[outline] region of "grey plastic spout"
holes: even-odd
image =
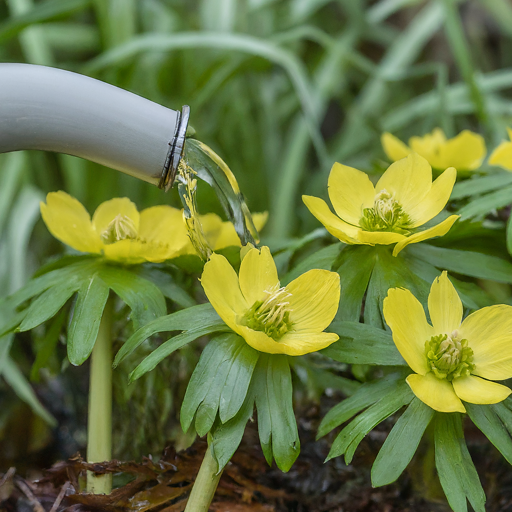
[[[168,190],[172,185],[183,150],[189,115],[189,106],[184,106],[181,112],[169,109],[129,92],[83,75],[48,67],[25,64],[0,64],[0,153],[30,149],[50,151],[77,156],[107,166]]]

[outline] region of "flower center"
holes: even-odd
[[[375,195],[373,208],[365,208],[359,223],[362,228],[367,231],[389,231],[403,233],[409,233],[407,226],[411,223],[408,215],[404,212],[402,207],[385,188]]]
[[[105,244],[109,245],[121,240],[130,239],[137,239],[137,230],[132,219],[125,215],[118,214],[108,225],[101,234],[101,239]]]
[[[454,378],[469,376],[476,366],[472,363],[473,359],[473,353],[472,349],[468,347],[468,341],[458,337],[458,331],[456,330],[449,335],[441,335],[433,336],[430,340],[425,342],[425,352],[430,370],[440,379],[446,379],[451,382]]]
[[[265,300],[255,302],[242,319],[242,324],[254,330],[263,332],[276,341],[282,338],[282,336],[292,328],[289,303],[286,299],[292,295],[283,287],[279,289],[277,285],[264,293],[268,294]]]

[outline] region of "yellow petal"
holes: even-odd
[[[244,296],[249,307],[251,307],[255,302],[264,300],[268,296],[265,292],[276,291],[279,286],[279,280],[276,267],[270,251],[268,247],[264,246],[261,250],[255,249],[250,250],[245,256],[241,262],[239,274],[240,288]]]
[[[440,412],[466,412],[465,408],[458,396],[457,396],[451,383],[443,379],[439,379],[431,372],[425,375],[410,374],[406,380],[413,392],[420,400],[433,409]]]
[[[345,222],[331,212],[327,204],[322,199],[311,196],[303,195],[302,198],[304,203],[313,215],[324,225],[328,232],[346,244],[359,244],[365,242],[360,242],[357,238],[359,233],[361,232],[361,228],[353,226]]]
[[[373,207],[375,195],[375,189],[367,174],[354,168],[337,163],[335,163],[332,168],[329,176],[328,185],[328,189],[329,197],[336,213],[340,218],[349,223],[357,226],[363,214],[364,209]]]
[[[232,246],[236,246],[240,247],[241,245],[240,239],[237,234],[233,224],[228,221],[224,222],[221,222],[220,228],[212,246],[215,251]],[[262,229],[266,222],[268,217],[268,212],[261,213],[256,213],[251,215],[255,226],[258,232]],[[208,240],[210,239],[205,232]]]
[[[459,330],[459,335],[468,340],[468,346],[473,350],[474,356],[473,362],[476,366],[472,373],[488,379],[497,380],[502,380],[512,377],[512,306],[506,305],[496,305],[483,308],[469,315],[463,322]]]
[[[474,170],[480,167],[485,156],[486,152],[485,142],[482,136],[469,130],[465,130],[453,138],[448,140],[445,144],[440,147],[439,158],[441,166],[438,168],[455,167],[458,171],[470,170]]]
[[[183,218],[182,211],[167,205],[163,205],[145,209],[140,214],[139,236],[142,241],[166,248],[166,256],[164,260],[172,257],[182,248],[189,243],[189,239]],[[148,259],[150,262],[155,260]]]
[[[140,217],[136,207],[128,198],[114,198],[99,205],[94,214],[92,220],[93,227],[100,236],[105,230],[113,219],[118,215],[122,215],[127,217],[132,220],[137,231],[139,228],[139,219]]]
[[[457,378],[452,381],[453,387],[456,394],[463,401],[475,404],[493,404],[501,402],[510,395],[511,389],[506,386],[471,375],[465,377]]]
[[[209,301],[222,319],[228,326],[237,332],[237,317],[245,314],[249,307],[240,289],[238,277],[226,258],[220,255],[214,253],[204,267],[203,273],[201,277],[201,284]]]
[[[492,153],[489,159],[489,164],[492,165],[499,166],[512,172],[512,142],[506,141],[502,141],[496,148]]]
[[[379,180],[375,188],[377,193],[384,190],[394,195],[394,199],[399,202],[405,211],[408,212],[426,196],[432,185],[432,171],[428,161],[416,153],[411,153],[408,157],[391,164]]]
[[[434,330],[438,334],[449,334],[460,327],[463,314],[463,308],[462,303],[453,285],[448,278],[446,270],[441,275],[435,279],[432,285],[428,299],[428,305],[430,316]]]
[[[445,170],[434,182],[430,190],[421,202],[415,205],[406,212],[409,216],[412,222],[409,227],[414,228],[423,225],[441,212],[449,200],[456,179],[457,171],[452,167]]]
[[[384,132],[381,137],[381,143],[386,154],[390,160],[394,162],[401,159],[407,157],[411,153],[411,149],[405,144],[396,137],[388,132]]]
[[[100,253],[102,246],[101,240],[92,227],[90,215],[80,202],[65,192],[60,191],[47,194],[46,203],[40,203],[42,217],[50,232],[57,239],[75,249],[82,252],[95,253]]]
[[[286,290],[292,295],[286,299],[291,310],[290,317],[295,331],[309,330],[316,331],[322,331],[330,325],[338,309],[340,296],[340,278],[337,273],[324,270],[314,269],[303,274],[286,286]]]
[[[374,232],[361,230],[358,235],[359,243],[363,243],[371,245],[387,245],[403,241],[407,238],[405,235],[399,233],[389,232]]]
[[[128,264],[137,264],[146,261],[162,261],[165,259],[155,260],[148,260],[147,255],[153,253],[148,246],[149,245],[137,240],[125,239],[104,246],[103,250],[105,258],[112,261],[116,261]]]
[[[401,354],[410,367],[417,373],[424,375],[429,371],[425,351],[425,344],[435,333],[432,327],[427,322],[424,310],[421,304],[410,291],[405,289],[394,288],[388,290],[388,294],[383,303],[383,312],[386,323],[391,329],[394,343]]]
[[[452,215],[439,224],[428,229],[414,234],[408,237],[404,240],[398,243],[394,248],[393,252],[393,256],[397,256],[400,251],[402,250],[408,245],[412,243],[416,243],[432,238],[445,235],[450,229],[455,222],[460,216],[458,215]]]
[[[443,165],[442,160],[439,158],[441,149],[446,142],[446,137],[444,133],[440,128],[436,128],[429,134],[427,134],[422,137],[411,137],[409,140],[409,144],[412,150],[416,152],[427,160],[432,167],[439,169],[448,167],[449,165]]]
[[[339,339],[338,335],[331,333],[306,332],[300,333],[288,332],[278,341],[273,340],[263,332],[253,330],[245,326],[237,325],[236,332],[241,335],[250,346],[259,351],[274,354],[286,354],[292,356],[297,356],[302,355],[320,350],[328,346]]]

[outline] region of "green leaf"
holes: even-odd
[[[433,246],[428,244],[423,243],[416,246],[412,244],[405,249],[419,259],[428,262],[438,268],[477,278],[487,279],[510,284],[512,283],[512,263],[499,258],[476,252],[456,250]]]
[[[22,288],[11,295],[7,300],[15,307],[19,306],[24,302],[42,293],[46,290],[54,286],[64,286],[72,282],[80,282],[93,272],[98,266],[101,261],[97,258],[90,258],[88,257],[72,264],[62,267],[56,269],[32,279]],[[66,262],[70,259],[63,258]]]
[[[22,332],[30,330],[53,317],[80,287],[82,283],[76,280],[53,286],[42,293],[38,298],[33,301],[27,310],[25,316],[18,329]]]
[[[219,411],[219,416],[222,423],[227,422],[236,415],[244,402],[248,391],[252,375],[260,354],[260,353],[247,344],[243,338],[238,337],[238,342],[239,346],[235,354],[220,396]]]
[[[99,277],[129,306],[132,311],[132,319],[135,330],[157,318],[166,314],[166,308],[165,299],[162,293],[156,285],[128,270],[112,266],[104,266],[99,269]]]
[[[178,349],[202,336],[218,332],[229,330],[229,328],[222,322],[212,325],[198,326],[188,330],[166,341],[147,356],[131,373],[129,378],[131,383],[139,378],[146,373],[152,370],[165,358]]]
[[[255,371],[256,406],[258,413],[258,426],[261,444],[266,460],[270,464],[273,456],[277,465],[282,471],[286,472],[290,469],[300,452],[300,442],[293,407],[293,393],[290,370],[287,356],[281,355],[261,354],[257,366],[259,371]]]
[[[79,366],[88,358],[92,351],[97,337],[102,316],[109,294],[109,288],[101,278],[96,273],[87,280],[83,282],[78,292],[78,298],[75,305],[71,322],[68,330],[67,347],[68,360],[75,366]]]
[[[338,259],[339,266],[337,270],[341,278],[340,282],[341,286],[340,305],[336,316],[336,320],[343,320],[355,322],[359,322],[361,315],[362,301],[370,280],[376,261],[376,252],[373,246],[351,246],[345,248]]]
[[[56,426],[57,424],[55,419],[41,404],[27,380],[20,371],[15,363],[8,355],[2,368],[2,375],[6,381],[18,396],[22,400],[30,406],[33,411],[51,426]]]
[[[506,400],[500,403],[492,405],[492,408],[498,416],[509,433],[512,437],[512,409],[511,411],[512,402],[509,397]]]
[[[510,255],[512,255],[512,215],[510,215],[506,225],[506,242],[507,250]]]
[[[434,415],[434,410],[427,406],[422,401],[415,397],[411,403],[396,423],[387,437],[374,462],[371,473],[372,486],[377,487],[394,482],[402,473],[409,463],[416,451],[425,430]]]
[[[382,311],[382,304],[384,299],[387,295],[390,288],[405,288],[411,291],[420,302],[425,304],[427,299],[429,288],[426,282],[417,276],[408,268],[406,259],[399,254],[397,257],[392,257],[390,248],[386,246],[380,247],[376,247],[374,249],[376,253],[376,262],[370,280],[366,297],[364,315],[365,323],[378,327],[383,327],[385,324]]]
[[[470,203],[459,209],[457,213],[461,216],[461,220],[479,216],[483,216],[495,209],[501,208],[511,203],[512,187],[508,185],[508,187],[501,188],[494,192],[477,198],[470,202]]]
[[[187,431],[196,415],[196,430],[200,436],[205,435],[213,425],[219,406],[220,398],[235,355],[244,341],[237,335],[231,332],[213,338],[204,349],[189,382],[181,408],[180,419],[183,431]]]
[[[462,198],[474,195],[478,195],[501,188],[512,183],[512,174],[509,172],[501,172],[481,177],[477,177],[460,182],[455,184],[450,199],[453,200]]]
[[[36,357],[31,369],[30,380],[38,382],[40,378],[39,371],[42,368],[46,366],[57,345],[62,327],[67,317],[67,310],[61,310],[49,323],[44,337],[39,344],[38,342]]]
[[[317,439],[322,437],[332,430],[351,418],[359,412],[387,396],[392,396],[402,385],[405,375],[401,373],[393,373],[381,379],[362,384],[358,390],[350,397],[342,401],[331,409],[322,420],[318,428]]]
[[[218,418],[211,431],[212,446],[214,455],[218,463],[219,471],[227,464],[237,449],[242,439],[245,428],[248,420],[252,417],[254,408],[254,393],[251,389],[251,386],[243,404],[235,416],[225,423],[221,423]]]
[[[328,347],[320,351],[320,353],[337,361],[353,364],[392,365],[407,365],[394,343],[390,333],[381,329],[364,324],[353,322],[345,322],[336,320],[329,326],[328,331],[333,332],[339,335],[340,339],[335,342]]]
[[[186,331],[192,327],[199,328],[206,328],[216,326],[222,322],[222,321],[210,303],[205,303],[158,318],[138,329],[123,345],[116,355],[114,360],[113,367],[117,367],[122,361],[142,344],[147,339],[156,333],[168,331]]]
[[[467,512],[466,498],[468,499],[476,512],[485,512],[485,494],[467,448],[463,433],[460,413],[435,413],[435,456],[436,466],[440,481],[449,503],[454,512]]]
[[[344,454],[346,464],[350,464],[353,458],[354,453],[362,439],[377,425],[385,419],[397,411],[403,406],[411,402],[414,396],[410,388],[404,380],[397,383],[392,394],[387,395],[371,406],[360,414],[344,428],[336,438],[327,457],[326,461],[330,459]]]
[[[150,281],[158,287],[165,297],[170,299],[181,307],[186,308],[196,305],[196,303],[189,293],[176,283],[172,275],[156,268],[149,268],[145,266],[140,266],[137,273],[142,277]]]
[[[510,464],[512,464],[512,440],[501,418],[496,412],[495,406],[491,405],[480,405],[465,403],[466,411],[473,422],[484,434],[501,453]],[[500,404],[496,404],[498,411]]]
[[[332,266],[334,262],[338,257],[341,251],[343,251],[345,246],[341,243],[337,243],[318,250],[304,259],[287,273],[281,280],[281,285],[285,286],[298,277],[309,270],[316,269],[332,270]]]
[[[90,4],[90,0],[47,0],[37,4],[26,14],[10,18],[5,22],[0,25],[0,41],[4,41],[15,36],[25,28],[32,24],[52,20],[86,8]]]

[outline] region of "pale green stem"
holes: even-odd
[[[220,471],[217,475],[218,465],[211,453],[211,448],[208,447],[188,500],[185,510],[185,512],[208,512],[209,507],[213,498],[223,471]]]
[[[112,312],[113,308],[112,299],[108,299],[104,310],[97,337],[91,356],[89,398],[87,459],[89,463],[109,461],[112,455]],[[87,492],[98,494],[110,494],[112,487],[112,475],[108,474],[96,476],[92,471],[87,473]]]

